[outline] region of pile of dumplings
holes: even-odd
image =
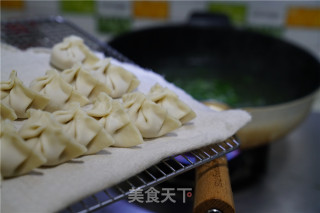
[[[74,36],[70,36],[54,46],[51,52],[50,64],[57,69],[48,70],[45,75],[34,79],[28,88],[18,77],[16,71],[12,71],[8,81],[1,82],[1,102],[0,106],[1,114],[1,177],[13,177],[28,173],[34,169],[43,166],[55,166],[81,156],[94,154],[109,146],[126,148],[142,144],[145,138],[153,138],[160,137],[178,128],[196,117],[195,112],[187,105],[172,91],[157,84],[153,86],[147,94],[135,91],[140,83],[136,76],[132,73],[119,66],[112,64],[109,58],[100,59],[86,46],[81,38]],[[19,129],[15,127],[17,121],[21,124]]]

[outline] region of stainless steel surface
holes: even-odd
[[[320,113],[311,113],[301,125],[286,137],[271,144],[269,152],[269,158],[266,172],[263,178],[250,186],[234,192],[234,198],[236,210],[240,213],[245,212],[257,212],[261,213],[280,212],[300,213],[301,212],[312,213],[320,212]]]
[[[132,191],[140,190],[140,189],[144,190],[170,179],[178,175],[195,168],[196,167],[228,153],[236,149],[240,144],[232,137],[221,143],[215,144],[206,147],[206,150],[200,149],[195,150],[179,155],[170,157],[163,160],[159,163],[149,168],[133,177],[110,188],[101,191],[85,199],[78,202],[64,210],[62,212],[66,213],[69,212],[82,212],[80,213],[90,212],[101,208],[127,197]]]

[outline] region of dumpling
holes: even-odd
[[[17,116],[14,110],[9,106],[4,103],[1,102],[0,105],[1,119],[5,119],[16,120],[17,118]]]
[[[62,109],[67,105],[73,102],[78,102],[82,106],[88,104],[89,100],[85,97],[73,89],[71,85],[64,81],[56,70],[47,71],[45,76],[37,78],[31,82],[30,87],[34,90],[39,92],[50,98],[50,101],[44,110],[51,112]]]
[[[150,138],[159,137],[168,133],[180,127],[182,123],[177,119],[168,114],[167,110],[163,108],[159,105],[146,98],[146,96],[139,92],[131,93],[125,94],[122,98],[124,106],[127,110],[127,112],[132,120],[138,128],[144,138]]]
[[[0,133],[1,143],[1,173],[3,177],[10,177],[25,174],[38,167],[42,165],[46,162],[46,158],[42,154],[42,153],[29,147],[26,143],[18,133],[12,123],[7,120],[3,121],[2,119],[1,124],[1,129]]]
[[[70,69],[65,70],[61,73],[61,77],[68,83],[71,84],[74,89],[82,95],[89,98],[91,101],[91,99],[96,97],[100,92],[104,92],[108,94],[112,93],[111,92],[107,85],[104,84],[100,81],[93,77],[91,73],[84,69],[80,64],[77,64]]]
[[[110,59],[105,59],[101,60],[93,66],[89,68],[88,68],[97,79],[101,81],[105,84],[111,89],[111,93],[107,94],[113,98],[120,98],[123,94],[128,93],[132,91],[137,88],[140,83],[140,82],[136,77],[135,75],[130,72],[119,66],[114,65],[110,63]]]
[[[100,93],[95,101],[94,101],[92,109],[86,112],[91,116],[97,119],[102,126],[111,134],[115,142],[113,146],[118,147],[130,147],[138,145],[144,142],[140,132],[130,119],[122,106],[119,101],[113,99],[104,93]]]
[[[18,79],[16,71],[12,70],[9,81],[1,82],[1,102],[7,106],[12,108],[15,112],[18,118],[27,118],[26,111],[30,108],[43,109],[47,106],[49,102],[49,98],[36,92],[29,88],[23,85],[22,80]]]
[[[47,161],[44,165],[48,166],[52,166],[60,164],[70,160],[79,156],[83,154],[87,151],[86,147],[76,142],[64,132],[61,124],[56,121],[53,117],[51,113],[39,110],[32,110],[32,109],[27,112],[30,114],[29,117],[23,124],[19,131],[19,133],[24,140],[25,140],[27,145],[36,151],[42,153],[47,160]]]
[[[90,50],[84,43],[84,41],[79,37],[73,35],[68,37],[64,38],[62,42],[55,45],[54,46],[52,50],[50,61],[52,65],[58,69],[63,70],[72,68],[76,63],[80,63],[84,65],[92,65],[99,61],[99,58],[92,52]]]
[[[182,124],[183,124],[195,118],[196,114],[189,106],[179,99],[178,95],[176,94],[172,91],[159,85],[160,84],[155,84],[150,90],[149,94],[147,95],[151,100],[160,105],[167,110],[169,114],[177,119],[179,119]]]
[[[115,143],[110,134],[106,132],[102,126],[93,118],[91,117],[85,112],[80,108],[79,104],[75,103],[71,105],[69,109],[62,111],[57,111],[53,113],[54,118],[61,124],[63,125],[63,129],[66,134],[74,139],[78,143],[84,145],[88,150],[83,154],[92,154],[96,153],[105,148]]]

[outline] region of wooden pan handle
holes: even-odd
[[[224,213],[234,213],[235,211],[233,197],[231,188],[229,175],[226,156],[225,158],[224,156],[209,162],[196,168],[196,179],[195,196],[193,213],[205,213],[216,212],[212,209],[216,209]]]

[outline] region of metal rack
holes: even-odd
[[[118,184],[110,188],[105,189],[62,210],[63,213],[72,212],[90,212],[101,208],[126,197],[135,190],[145,190],[180,174],[195,168],[214,159],[224,155],[238,148],[239,144],[235,137],[231,137],[223,142],[199,149],[178,155],[169,157],[163,160],[157,164],[134,176],[125,181]],[[1,41],[21,49],[26,49],[32,47],[46,47],[50,48],[55,44],[59,42],[65,37],[69,35],[77,35],[83,38],[86,44],[93,50],[105,53],[106,56],[113,57],[123,62],[133,63],[132,61],[105,43],[100,41],[72,23],[59,16],[42,19],[32,19],[20,21],[1,22]]]
[[[82,200],[62,211],[62,213],[71,213],[75,212],[84,213],[91,212],[99,209],[126,197],[136,190],[145,190],[167,180],[201,165],[226,154],[236,149],[240,145],[234,137],[232,137],[221,143],[215,144],[202,148],[178,155],[166,158],[157,164],[130,178],[110,188],[105,189]]]
[[[71,22],[67,21],[63,17],[59,16],[55,16],[53,17],[37,19],[16,20],[1,22],[1,41],[16,47],[23,50],[32,47],[46,47],[51,48],[55,44],[61,42],[63,38],[72,35],[76,35],[83,38],[85,42],[91,49],[96,51],[105,53],[107,56],[117,58],[119,61],[133,63],[132,61],[104,42],[102,42],[93,36],[77,26]]]

